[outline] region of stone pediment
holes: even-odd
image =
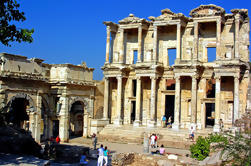
[[[120,24],[131,24],[142,23],[147,22],[145,19],[134,16],[134,14],[129,14],[129,16],[119,21]]]
[[[200,5],[199,7],[192,10],[191,11],[189,15],[192,17],[200,17],[215,16],[221,16],[225,14],[225,10],[222,8],[218,6],[211,4],[209,5]]]
[[[172,20],[178,18],[183,18],[181,17],[185,18],[185,16],[181,13],[177,13],[177,14],[173,12],[169,9],[164,9],[162,10],[161,11],[161,15],[157,17],[150,16],[149,19],[153,21],[167,21]]]

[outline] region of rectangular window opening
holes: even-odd
[[[208,62],[214,62],[216,59],[216,47],[207,47],[207,54]]]
[[[168,54],[169,66],[173,66],[175,62],[176,56],[176,48],[172,48],[168,49]]]
[[[137,60],[138,52],[138,50],[133,50],[133,64],[136,64]]]

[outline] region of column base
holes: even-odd
[[[135,120],[133,124],[134,127],[139,127],[141,125],[141,121],[139,120]]]
[[[202,124],[201,123],[197,123],[197,129],[201,130],[202,128]]]
[[[113,123],[115,124],[113,125],[119,125],[117,126],[122,125],[122,120],[120,119],[115,119]]]
[[[220,132],[220,126],[217,124],[215,124],[213,128],[213,132]]]
[[[156,126],[156,122],[153,120],[149,120],[147,124],[147,127],[150,128],[154,128]]]
[[[178,123],[173,123],[172,126],[172,130],[178,131],[180,127],[180,124]]]

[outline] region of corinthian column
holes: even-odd
[[[105,80],[104,85],[105,83],[104,92],[104,108],[103,117],[106,121],[108,119],[108,115],[109,105],[109,78],[107,77],[105,77]]]
[[[134,126],[139,126],[140,124],[140,120],[141,104],[141,79],[139,76],[137,79],[137,87],[136,91],[137,89],[136,96],[136,112],[135,117]]]
[[[148,127],[154,127],[156,123],[155,120],[156,103],[156,82],[157,78],[155,77],[151,77],[151,98],[150,103],[151,101],[150,106],[150,120],[148,124]]]
[[[239,77],[234,77],[234,113],[233,124],[239,117]]]
[[[119,63],[123,63],[124,57],[124,29],[120,29],[120,42],[119,57]]]
[[[138,28],[138,53],[137,62],[141,62],[142,48],[142,26],[141,24]]]
[[[110,42],[111,30],[110,26],[107,26],[107,35],[106,48],[106,59],[105,63],[109,63],[109,58],[110,46]]]
[[[236,14],[235,17],[235,58],[239,58],[239,34],[240,20],[240,14]]]
[[[218,60],[222,58],[221,55],[221,19],[217,20],[217,30],[216,45],[216,55],[217,53],[216,57],[217,61]]]
[[[118,76],[117,79],[117,110],[116,114],[117,116],[115,120],[114,119],[114,124],[117,125],[121,125],[122,123],[121,116],[122,100],[122,76]]]
[[[191,119],[191,125],[195,128],[196,128],[197,112],[197,80],[196,76],[193,76],[192,79],[192,91],[191,106],[191,112],[192,110]]]
[[[181,92],[180,87],[180,76],[175,78],[176,82],[175,87],[175,106],[174,121],[174,125],[173,123],[172,127],[174,130],[179,130],[180,122],[180,97],[181,99],[180,92]]]
[[[213,127],[214,132],[219,132],[220,130],[219,121],[220,117],[221,105],[221,93],[220,95],[221,89],[221,80],[220,76],[214,78],[216,79],[215,91],[216,95],[215,93],[215,122],[214,129]]]
[[[177,40],[177,44],[176,48],[177,46],[176,53],[176,59],[180,59],[180,55],[181,43],[181,34],[180,36],[181,32],[181,25],[179,22],[177,25],[177,35],[176,36]]]
[[[193,44],[194,49],[193,60],[197,60],[198,56],[198,22],[194,22],[194,43],[193,41],[194,45]]]
[[[154,26],[154,30],[153,35],[154,36],[153,43],[153,57],[152,58],[155,63],[157,60],[157,47],[158,39],[157,35],[158,37],[157,30],[157,26]]]

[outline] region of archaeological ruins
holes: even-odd
[[[59,135],[62,141],[67,142],[71,137],[80,136],[88,137],[93,133],[98,133],[100,138],[112,135],[119,135],[124,132],[124,137],[132,135],[142,137],[142,133],[148,130],[172,132],[178,133],[193,126],[197,131],[216,132],[220,130],[219,122],[221,118],[225,129],[232,128],[234,122],[244,114],[247,108],[251,107],[248,95],[250,81],[249,48],[249,37],[250,27],[247,9],[233,9],[228,15],[223,8],[213,5],[202,5],[190,11],[190,18],[181,13],[174,13],[169,9],[161,10],[161,15],[157,17],[151,16],[147,19],[137,17],[132,14],[116,23],[108,21],[104,22],[107,29],[106,51],[105,62],[102,68],[104,75],[103,81],[93,81],[93,68],[88,68],[84,62],[80,65],[64,64],[45,64],[42,59],[35,58],[27,59],[27,57],[5,53],[0,53],[0,82],[1,90],[0,97],[1,109],[6,115],[9,124],[29,130],[37,142]],[[172,121],[171,128],[161,128],[161,122],[163,115]]]

